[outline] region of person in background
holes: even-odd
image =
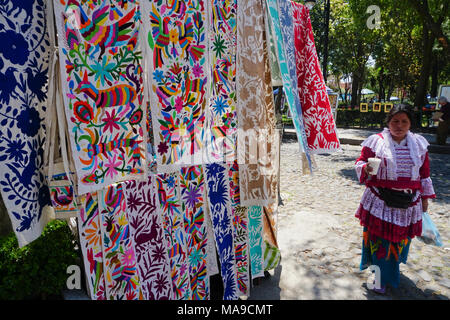
[[[360,182],[366,185],[359,207],[355,215],[359,220],[363,228],[362,255],[360,269],[364,270],[371,265],[377,265],[381,272],[381,286],[375,286],[373,290],[383,295],[386,291],[386,286],[398,287],[400,279],[399,265],[406,262],[411,242],[414,237],[421,235],[422,227],[422,213],[428,210],[428,198],[435,198],[434,190],[430,176],[429,158],[427,148],[429,144],[425,138],[410,131],[412,116],[407,105],[400,104],[391,109],[387,117],[387,127],[380,133],[372,135],[363,142],[361,155],[356,161],[355,166],[356,172]],[[369,162],[369,157],[382,159],[377,173]]]
[[[438,98],[438,102],[441,106],[440,110],[438,110],[444,114],[439,118],[439,121],[437,131],[437,138],[436,143],[439,145],[445,145],[446,143],[447,136],[449,132],[450,126],[450,104],[445,96],[442,96]]]

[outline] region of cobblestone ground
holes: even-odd
[[[379,295],[367,289],[366,284],[372,278],[369,270],[359,271],[361,251],[362,229],[354,215],[365,187],[358,182],[353,165],[361,150],[361,146],[342,145],[343,151],[329,155],[319,155],[315,157],[319,170],[312,175],[302,175],[297,141],[287,141],[281,145],[281,197],[284,204],[279,207],[278,226],[278,239],[283,258],[279,267],[270,271],[271,276],[263,279],[252,291],[249,299],[450,299],[450,230],[449,225],[450,181],[450,155],[430,154],[432,177],[437,198],[430,203],[429,211],[433,220],[438,227],[444,244],[442,248],[425,244],[415,238],[412,242],[407,263],[400,266],[401,274],[400,287],[389,289],[386,295]]]

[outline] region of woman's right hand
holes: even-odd
[[[370,164],[371,163],[367,163],[364,170],[365,170],[365,173],[369,175],[373,175],[373,169]]]

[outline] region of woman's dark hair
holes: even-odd
[[[385,122],[387,126],[394,116],[400,113],[402,113],[406,114],[412,126],[413,120],[412,112],[411,111],[413,107],[411,105],[405,104],[397,104],[391,109],[387,116]]]

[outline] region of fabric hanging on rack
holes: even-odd
[[[7,210],[20,247],[22,247],[38,238],[53,214],[50,204],[49,190],[44,177],[44,150],[46,146],[46,129],[44,123],[47,107],[47,82],[52,46],[49,38],[46,14],[47,7],[43,0],[27,1],[10,1],[6,0],[0,2],[0,69],[0,124],[2,128],[0,132],[0,187],[4,203]]]
[[[224,291],[223,300],[237,300],[238,298],[236,271],[236,265],[233,238],[233,225],[231,213],[231,209],[228,174],[228,166],[225,164],[214,163],[205,165],[206,178],[208,186],[207,188],[208,200],[217,250],[219,257],[221,274],[224,287]]]
[[[192,166],[181,169],[180,184],[181,209],[184,216],[184,228],[186,236],[187,252],[187,258],[189,262],[189,270],[191,295],[190,300],[209,300],[210,289],[209,284],[209,276],[207,270],[207,227],[205,219],[206,193],[205,179],[202,166]]]
[[[248,208],[248,214],[249,224],[248,228],[249,236],[249,245],[250,259],[252,279],[264,276],[264,268],[263,245],[263,208],[260,206],[252,206]]]
[[[150,96],[155,149],[158,168],[158,172],[167,173],[179,171],[180,167],[203,163],[204,147],[206,120],[206,107],[208,100],[208,70],[204,69],[207,64],[207,37],[208,23],[206,7],[206,1],[202,0],[189,1],[185,0],[174,1],[169,6],[161,1],[143,1],[143,26],[147,41],[144,48],[148,54],[147,63],[149,76],[152,80],[152,87],[148,88]]]
[[[107,300],[142,300],[142,292],[140,288],[140,281],[136,265],[136,256],[134,240],[130,232],[130,228],[125,195],[124,194],[124,183],[111,185],[103,189],[99,193],[99,211],[101,218],[101,226],[105,280],[105,288]]]
[[[180,173],[171,173],[159,174],[157,177],[158,195],[164,232],[164,239],[169,258],[172,281],[173,300],[189,300],[191,296],[191,290],[189,272],[189,262],[187,254],[187,237],[184,228],[184,217],[181,211],[181,203],[179,183],[180,183]]]
[[[236,267],[237,288],[239,291],[238,295],[247,296],[250,294],[250,284],[249,269],[250,265],[249,258],[248,235],[248,219],[247,212],[248,208],[240,205],[239,174],[239,168],[236,160],[228,165],[228,172],[230,191],[231,209],[233,224],[233,231]]]
[[[337,135],[335,122],[332,113],[324,79],[321,71],[314,40],[314,37],[309,14],[309,11],[305,5],[291,1],[293,8],[293,21],[295,41],[296,60],[298,83],[298,92],[301,100],[303,117],[307,136],[308,145],[312,153],[316,154],[325,153],[329,153],[340,149],[340,144]]]
[[[130,2],[114,5],[106,1],[90,2],[71,0],[55,1],[55,15],[59,41],[60,68],[68,126],[78,181],[78,194],[99,190],[113,183],[133,179],[142,179],[146,174],[146,107],[143,83],[142,54],[140,50],[140,10],[138,2]]]
[[[276,268],[279,264],[281,260],[281,253],[278,247],[277,238],[277,216],[278,208],[276,204],[263,208],[263,240],[264,268],[265,271],[270,270]]]
[[[101,227],[101,219],[99,213],[98,198],[97,193],[87,193],[87,194],[80,196],[80,204],[78,214],[78,226],[80,245],[84,262],[85,274],[86,274],[89,293],[89,296],[94,300],[106,300],[103,254],[103,249]]]
[[[236,20],[237,0],[224,1],[209,0],[210,20],[208,33],[209,37],[209,55],[211,79],[211,95],[209,101],[207,138],[208,146],[207,152],[209,162],[222,162],[236,159],[236,135],[237,129],[236,98]]]
[[[267,205],[277,201],[278,145],[276,139],[274,105],[267,40],[265,30],[265,13],[262,0],[250,0],[239,3],[237,17],[237,61],[236,86],[238,125],[238,139],[237,143],[239,170],[240,191],[241,205],[245,206],[256,205]]]
[[[146,181],[140,181],[132,180],[125,182],[125,193],[130,231],[134,240],[136,256],[137,266],[142,293],[145,300],[169,300],[172,296],[172,281],[170,275],[170,269],[168,256],[164,240],[164,232],[161,219],[159,212],[159,206],[156,183],[156,176],[151,173]]]
[[[300,100],[298,94],[296,70],[294,39],[291,11],[289,1],[281,0],[266,0],[267,5],[270,17],[269,22],[269,28],[273,29],[273,34],[276,39],[276,45],[279,64],[283,85],[283,90],[286,97],[296,131],[301,152],[305,153],[309,169],[312,170],[310,151],[308,146]]]

